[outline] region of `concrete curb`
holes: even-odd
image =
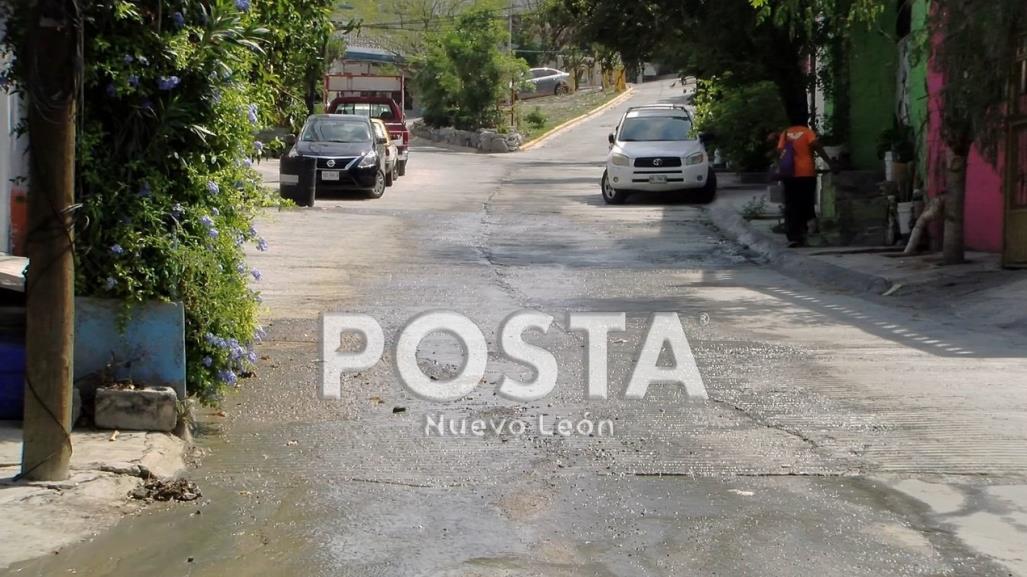
[[[759,254],[784,273],[804,281],[828,286],[842,290],[857,293],[871,293],[880,295],[891,289],[893,282],[883,277],[842,267],[799,253],[789,251],[779,246],[774,240],[763,233],[755,230],[736,210],[734,206],[713,204],[707,210],[713,224],[725,234]]]
[[[633,95],[635,88],[630,86],[625,92],[602,105],[586,113],[565,122],[551,129],[545,133],[527,142],[520,147],[519,151],[528,151],[540,146],[553,137],[562,132],[593,116],[603,112],[623,102]]]

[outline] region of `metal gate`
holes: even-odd
[[[1003,265],[1009,267],[1027,267],[1027,35],[1023,35],[1019,40],[1017,62],[1013,72],[1012,95],[1012,112],[1007,145],[1005,234],[1003,256]]]

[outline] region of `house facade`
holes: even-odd
[[[942,138],[941,99],[946,79],[931,63],[931,52],[938,39],[930,37],[930,0],[896,0],[875,24],[852,32],[846,66],[848,88],[848,142],[853,167],[860,170],[883,170],[878,143],[883,132],[896,125],[909,127],[914,136],[915,160],[915,183],[931,198],[946,190],[947,149]],[[1019,38],[1019,63],[1010,73],[1010,106],[1013,113],[1007,140],[1000,148],[998,163],[994,166],[975,148],[968,159],[964,224],[965,243],[968,249],[1003,254],[1003,262],[1009,266],[1027,266],[1027,192],[1024,175],[1027,170],[1027,138],[1024,117],[1027,112],[1027,72],[1025,39]],[[935,241],[940,240],[941,226],[934,230]]]

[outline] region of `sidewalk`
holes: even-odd
[[[18,562],[53,553],[66,546],[83,541],[113,525],[124,515],[138,510],[143,502],[131,500],[128,494],[141,484],[146,471],[159,478],[175,476],[184,470],[186,444],[176,436],[162,433],[124,432],[111,441],[112,431],[76,431],[71,435],[74,451],[71,462],[71,476],[67,481],[50,483],[12,480],[20,470],[22,444],[20,422],[0,421],[0,506],[4,538],[0,542],[0,571]]]
[[[711,220],[723,233],[745,245],[787,274],[809,283],[858,294],[892,304],[954,315],[968,323],[990,328],[1001,328],[1027,334],[1027,271],[1002,270],[998,254],[967,252],[967,264],[941,267],[939,254],[902,256],[902,247],[809,247],[790,249],[783,234],[774,233],[772,229],[779,221],[780,208],[767,197],[766,185],[741,184],[735,174],[723,173],[718,176],[720,184],[717,200],[708,207]],[[755,198],[766,199],[767,217],[747,221],[741,216],[743,207]]]

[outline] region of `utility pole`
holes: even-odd
[[[26,343],[27,365],[21,478],[48,481],[64,480],[68,477],[71,446],[72,379],[74,319],[73,291],[74,283],[72,208],[74,202],[75,106],[79,69],[77,59],[78,38],[76,4],[73,0],[38,0],[32,8],[28,38],[28,119],[31,169],[30,178],[28,255],[30,260],[27,282]]]

